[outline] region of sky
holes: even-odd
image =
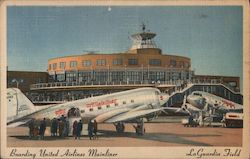
[[[162,49],[163,54],[185,56],[191,58],[191,68],[199,75],[212,75],[239,76],[242,84],[242,66],[243,57],[242,22],[242,6],[141,6],[110,6],[80,6],[76,7],[28,6],[9,6],[7,9],[7,48],[8,70],[31,71],[47,71],[48,59],[57,57],[83,54],[89,51],[94,51],[98,53],[113,53],[124,52],[130,48],[132,43],[130,35],[141,31],[141,23],[146,24],[146,29],[156,33],[155,41],[158,47]]]

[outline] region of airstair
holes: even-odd
[[[202,91],[210,93],[216,95],[234,102],[239,104],[243,104],[243,96],[241,93],[235,92],[230,89],[224,85],[222,84],[187,84],[187,85],[184,89],[174,88],[175,90],[171,93],[169,94],[170,96],[168,101],[167,101],[165,106],[172,106],[177,104],[181,104],[183,102],[184,96],[188,96],[190,94],[194,91]]]

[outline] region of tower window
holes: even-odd
[[[113,65],[122,65],[123,62],[122,59],[114,59],[113,61]]]
[[[52,68],[53,66],[53,70],[55,70],[57,67],[57,63],[53,63]]]
[[[104,59],[97,59],[96,64],[98,66],[105,66],[106,64],[106,60]]]
[[[156,66],[161,66],[161,60],[159,59],[150,59],[149,61],[149,65]]]
[[[91,61],[89,60],[83,60],[82,63],[83,66],[86,67],[91,66]]]
[[[77,67],[77,61],[71,61],[70,64],[70,68],[74,68]]]
[[[128,59],[128,64],[131,65],[138,65],[138,60],[136,59]]]
[[[66,64],[66,62],[60,62],[60,69],[64,69]]]

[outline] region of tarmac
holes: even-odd
[[[121,134],[116,133],[115,128],[113,124],[98,124],[98,139],[94,140],[89,140],[87,133],[87,126],[85,123],[83,126],[83,134],[79,140],[75,140],[72,136],[63,138],[55,137],[50,137],[50,129],[48,126],[46,130],[45,140],[29,139],[28,134],[28,127],[7,128],[7,146],[10,147],[137,147],[168,146],[237,146],[235,147],[242,146],[242,138],[243,128],[233,128],[211,127],[184,127],[181,123],[177,122],[160,122],[158,119],[158,122],[145,123],[146,134],[142,136],[136,135],[132,124],[125,124],[125,132]]]

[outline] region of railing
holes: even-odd
[[[155,81],[150,82],[146,81],[131,81],[123,82],[125,81],[115,82],[111,82],[103,81],[105,82],[97,81],[99,82],[93,81],[91,82],[62,82],[44,83],[34,84],[30,85],[30,88],[31,90],[36,89],[52,88],[59,87],[66,87],[83,86],[107,86],[124,85],[122,86],[131,85],[149,85],[153,86],[158,85],[177,85],[183,83],[183,81],[160,81],[153,82]]]
[[[153,86],[158,87],[162,86],[165,87],[166,85],[170,87],[175,87],[173,86],[181,87],[184,85],[190,84],[194,84],[198,85],[200,84],[205,85],[218,84],[222,84],[234,93],[235,93],[239,92],[232,87],[226,86],[218,81],[207,82],[195,80],[194,81],[178,80],[171,80],[169,81],[130,81],[124,82],[126,81],[114,82],[101,81],[81,82],[58,82],[46,83],[42,83],[34,84],[30,85],[30,89],[32,90],[47,89],[71,87],[83,87],[102,86],[111,86],[109,87],[116,86]]]
[[[170,97],[168,103],[167,101],[166,106],[169,106],[175,104],[173,103],[178,103],[182,102],[185,95],[187,96],[193,92],[194,91],[203,91],[214,94],[214,93],[219,96],[224,97],[222,98],[228,99],[237,103],[242,104],[243,100],[243,97],[241,93],[233,91],[224,85],[222,84],[213,84],[209,83],[203,84],[193,84],[189,83],[189,84],[171,87],[171,88],[166,90],[165,93],[169,94]],[[64,94],[62,93],[58,93],[54,94],[48,92],[44,94],[42,93],[33,93],[29,96],[31,100],[35,103],[45,104],[48,103],[61,103],[74,100],[92,97],[92,96],[96,96],[101,95],[106,93],[102,92],[86,92],[78,94],[74,94],[73,92]],[[213,87],[217,87],[217,91],[210,89]],[[222,92],[220,91],[218,90],[222,90]]]

